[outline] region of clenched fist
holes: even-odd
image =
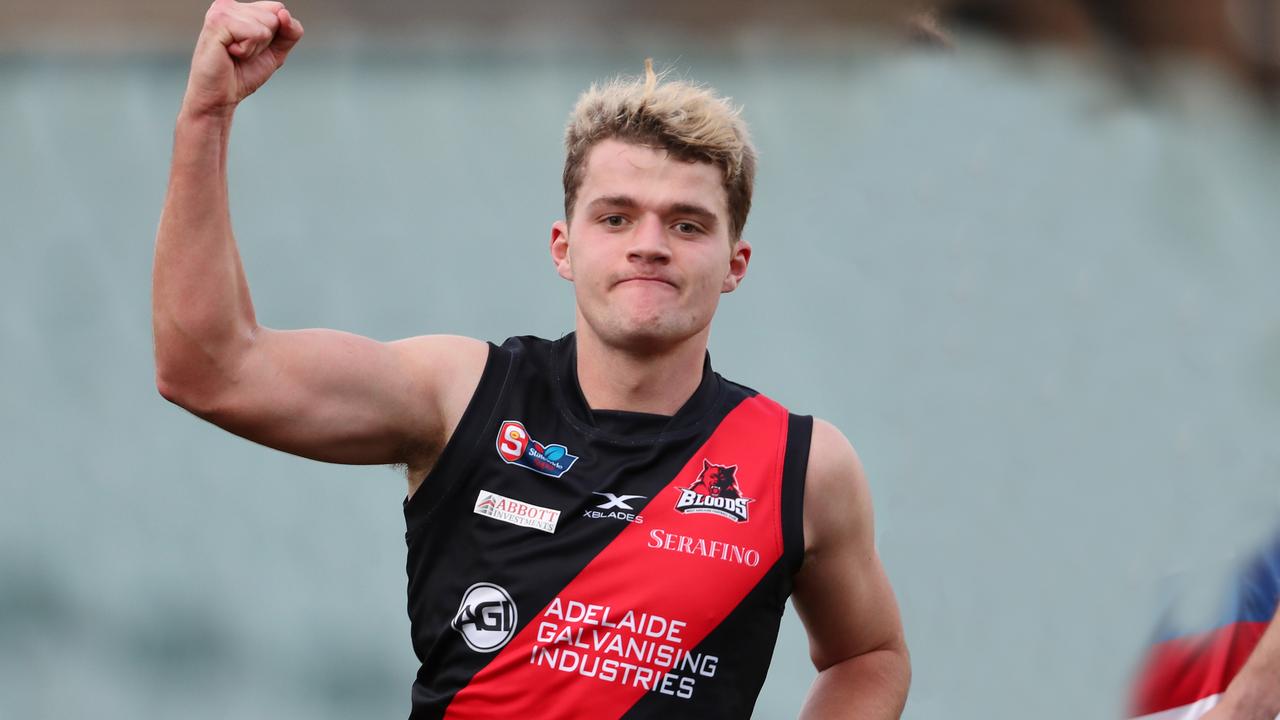
[[[242,3],[235,0],[214,0],[205,17],[204,25],[197,41],[183,107],[185,112],[198,115],[230,115],[239,102],[265,83],[276,70],[282,66],[288,53],[303,35],[303,27],[280,2],[269,1]]]

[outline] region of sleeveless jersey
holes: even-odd
[[[795,415],[749,388],[722,379],[706,360],[700,386],[674,417],[589,409],[577,384],[574,336],[555,341],[519,336],[491,348],[479,385],[435,467],[405,506],[409,613],[413,646],[421,665],[412,690],[412,719],[748,718],[767,672],[792,579],[803,558],[802,503],[813,419]]]

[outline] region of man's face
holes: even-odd
[[[745,274],[751,250],[746,240],[730,243],[727,201],[721,168],[706,162],[689,162],[673,158],[665,151],[608,138],[590,149],[572,218],[553,224],[550,250],[560,276],[574,282],[578,313],[586,328],[607,344],[639,352],[659,352],[708,330],[721,293],[733,291]]]

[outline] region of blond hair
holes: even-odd
[[[740,238],[750,208],[756,165],[756,152],[738,107],[708,88],[683,81],[661,82],[667,71],[660,75],[654,72],[652,59],[645,59],[645,78],[618,77],[600,86],[594,84],[580,96],[570,116],[565,135],[566,158],[563,176],[566,218],[571,220],[578,193],[584,179],[587,154],[596,143],[610,138],[662,148],[681,160],[709,162],[722,168],[728,200],[730,238],[735,241]]]

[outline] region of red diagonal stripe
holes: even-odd
[[[731,664],[735,658],[703,659],[694,671],[692,659],[673,668],[666,653],[691,652],[742,600],[782,555],[780,506],[788,411],[760,395],[736,406],[671,483],[649,501],[643,511],[644,523],[630,524],[559,593],[557,600],[563,609],[573,602],[597,607],[596,616],[583,623],[549,615],[557,602],[548,605],[455,696],[446,713],[447,720],[487,720],[493,718],[619,718],[647,692],[697,692],[697,685],[715,682],[714,670],[720,663]],[[744,496],[751,497],[748,522],[739,523],[713,514],[680,513],[674,509],[681,490],[696,481],[705,459],[717,465],[738,465],[736,478]],[[747,548],[760,554],[755,566],[678,551],[653,548],[655,531]],[[658,617],[651,629],[667,626],[667,634],[658,639],[617,629],[627,610]],[[587,677],[570,667],[594,658],[594,677]],[[550,641],[547,624],[569,633],[559,642]],[[637,641],[618,655],[616,641]],[[614,661],[614,679],[604,679],[609,662]],[[652,650],[647,660],[636,660],[636,651]],[[672,631],[672,621],[686,623]]]

